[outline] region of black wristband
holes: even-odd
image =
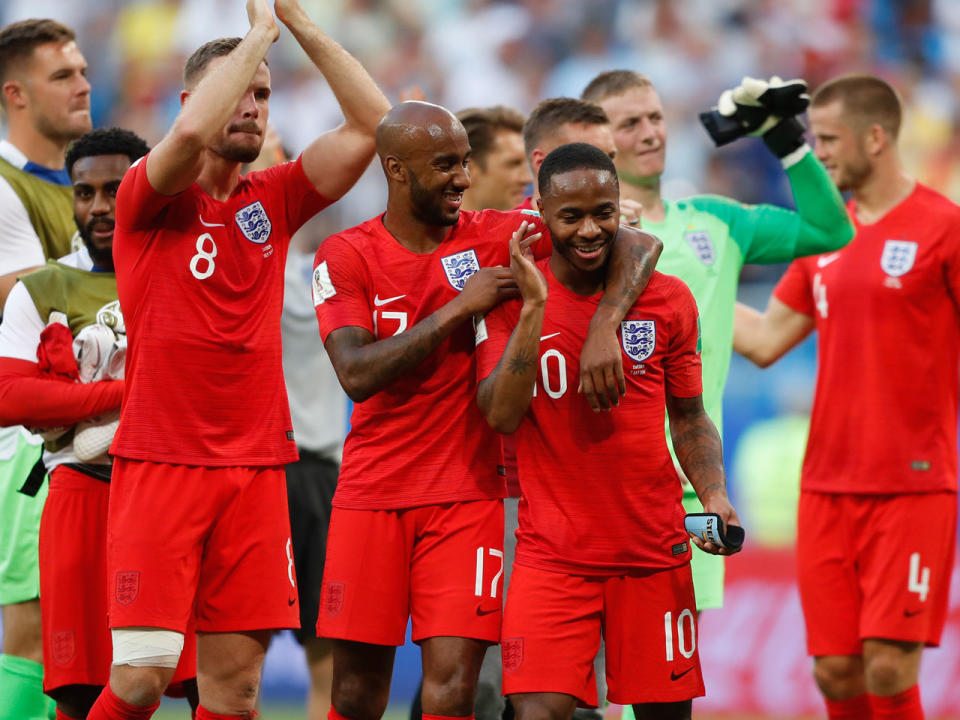
[[[796,117],[789,117],[782,120],[762,136],[763,141],[766,145],[777,157],[782,159],[802,146],[805,141],[804,135],[805,128]]]

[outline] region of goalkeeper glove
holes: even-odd
[[[700,115],[700,120],[718,147],[746,135],[761,136],[767,146],[778,157],[783,158],[803,145],[805,128],[795,116],[803,112],[809,104],[806,82],[798,79],[785,82],[774,75],[769,81],[747,77],[734,89],[724,91],[719,98],[717,107]]]

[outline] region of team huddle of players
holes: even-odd
[[[637,718],[688,718],[704,687],[698,654],[698,612],[722,605],[724,543],[685,533],[686,512],[715,513],[727,528],[740,523],[727,497],[720,439],[722,392],[733,348],[765,366],[818,328],[820,370],[800,502],[799,578],[814,674],[831,718],[923,718],[917,683],[922,646],[940,642],[955,544],[960,272],[958,208],[903,173],[896,145],[902,111],[896,93],[878,77],[840,76],[807,97],[805,83],[746,79],[700,117],[716,144],[757,135],[782,162],[794,193],[796,212],[705,195],[674,202],[659,196],[667,133],[657,91],[646,77],[626,70],[601,73],[578,98],[546,99],[525,121],[503,107],[452,112],[427,102],[389,103],[360,64],[311,22],[296,0],[248,0],[248,35],[206,43],[186,61],[181,110],[168,134],[152,149],[126,130],[89,131],[89,89],[72,32],[55,21],[25,21],[0,30],[0,81],[12,132],[0,148],[0,206],[45,252],[0,279],[6,299],[0,333],[0,421],[41,431],[45,457],[25,430],[8,436],[2,512],[28,530],[40,494],[49,492],[39,529],[43,680],[58,718],[149,719],[165,692],[187,693],[197,719],[253,718],[263,657],[272,631],[301,624],[283,468],[298,456],[283,382],[279,320],[289,239],[307,220],[343,195],[377,154],[389,187],[385,213],[325,240],[316,255],[311,286],[320,335],[343,389],[356,402],[334,499],[315,632],[333,645],[331,720],[377,720],[386,710],[394,654],[409,620],[423,660],[422,713],[429,720],[489,716],[476,702],[488,647],[500,643],[495,682],[522,720],[564,720],[607,699],[630,707]],[[282,21],[325,78],[343,110],[344,124],[317,137],[296,160],[241,175],[259,157],[267,127],[271,74],[264,57],[277,36]],[[741,266],[794,260],[763,314],[735,303]],[[61,88],[62,128],[41,124],[36,76]],[[8,717],[45,716],[26,679]],[[70,254],[52,242],[69,218],[72,211],[80,241]],[[0,674],[29,676],[37,663],[7,652]],[[6,609],[37,597],[28,578],[2,600]],[[812,151],[797,118],[810,104]],[[938,337],[936,352],[909,340],[919,333]],[[854,193],[846,209],[837,189]]]

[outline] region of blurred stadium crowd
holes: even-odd
[[[956,200],[960,195],[960,6],[953,0],[303,0],[313,18],[361,61],[392,100],[414,85],[429,99],[454,109],[503,103],[526,112],[545,96],[578,95],[597,71],[619,67],[635,69],[650,76],[664,100],[671,136],[663,196],[676,199],[696,192],[717,192],[748,202],[791,204],[789,189],[777,162],[757,143],[738,143],[716,152],[697,121],[697,114],[715,102],[719,92],[745,75],[805,77],[813,88],[830,75],[857,70],[881,74],[901,90],[907,107],[907,123],[900,142],[910,173]],[[0,24],[29,17],[54,17],[77,29],[79,43],[90,65],[94,126],[126,126],[155,144],[176,114],[184,58],[211,37],[243,34],[247,26],[243,3],[236,0],[98,0],[89,3],[58,0],[3,0],[0,4]],[[331,93],[294,42],[280,42],[270,54],[274,92],[270,117],[289,150],[297,153],[318,130],[337,124],[340,112]],[[328,234],[368,218],[383,206],[385,186],[378,170],[367,174],[345,200],[323,215],[321,231]],[[749,269],[746,279],[776,279],[779,268]]]

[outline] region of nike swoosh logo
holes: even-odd
[[[382,306],[390,303],[400,299],[406,296],[406,294],[384,299],[381,300],[378,295],[374,297],[374,302],[375,306]]]
[[[552,338],[561,334],[559,331],[555,333],[543,336],[540,337],[540,341],[543,341]]]
[[[817,260],[817,266],[821,268],[825,267],[836,260],[839,259],[840,255],[839,253],[835,253],[830,255],[819,257]]]
[[[907,617],[913,617],[922,613],[924,609],[922,609],[914,611],[904,610],[904,616]]]
[[[671,671],[671,681],[675,681],[682,677],[688,673],[693,670],[693,665],[679,674],[674,671]]]
[[[198,214],[198,217],[201,224],[206,227],[225,227],[225,225],[221,223],[208,223],[203,220],[202,216]]]
[[[476,615],[481,616],[489,615],[500,611],[500,608],[496,608],[487,610],[485,610],[479,606],[476,609]]]
[[[296,598],[288,598],[288,606],[292,606],[291,607],[295,604],[296,600]]]

